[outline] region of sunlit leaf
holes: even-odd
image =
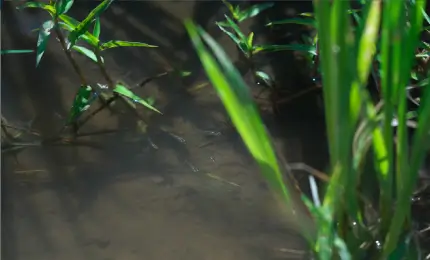
[[[74,2],[74,0],[56,0],[55,4],[56,12],[56,16],[58,16],[62,14],[67,13],[72,6]]]
[[[262,71],[256,71],[255,73],[256,77],[260,80],[262,84],[268,87],[272,87],[273,85],[273,79],[266,73]]]
[[[247,44],[249,48],[252,48],[253,44],[254,34],[254,32],[250,32],[250,33],[247,39]]]
[[[95,21],[94,27],[93,34],[95,37],[99,38],[101,30],[100,18],[98,16]]]
[[[69,35],[68,40],[69,40],[68,49],[70,49],[85,32],[87,32],[89,27],[95,20],[98,17],[107,9],[114,0],[104,0],[104,1],[100,3],[97,7],[92,10],[89,14]]]
[[[257,4],[253,5],[249,8],[238,13],[236,19],[239,21],[237,22],[241,22],[249,18],[251,18],[257,15],[263,11],[273,6],[275,4],[273,3],[264,3],[260,4]]]
[[[125,47],[140,47],[153,48],[158,47],[158,46],[147,44],[146,43],[134,42],[124,41],[112,40],[105,43],[101,44],[101,50],[110,49],[108,48]]]
[[[98,62],[96,54],[91,50],[87,49],[88,48],[81,46],[75,45],[71,48],[74,50],[84,55],[89,58],[93,61],[97,63]],[[101,56],[101,61],[104,62],[103,56],[102,58]]]
[[[35,51],[33,50],[1,50],[1,55],[8,54],[17,54],[32,53]]]
[[[179,73],[181,77],[186,77],[191,75],[192,73],[189,71],[180,71]]]
[[[161,112],[146,101],[133,93],[133,92],[124,85],[120,83],[117,83],[113,91],[126,97],[132,100],[133,102],[138,103],[158,113],[162,114]]]
[[[49,20],[44,22],[39,32],[39,34],[37,44],[37,46],[36,67],[38,66],[43,55],[46,49],[47,43],[51,34],[51,30],[54,26],[55,25],[53,21]]]
[[[269,184],[282,198],[288,208],[294,208],[290,193],[284,184],[283,178],[269,137],[254,104],[253,99],[248,89],[236,68],[232,64],[225,53],[213,39],[205,32],[200,27],[196,27],[191,21],[186,21],[185,25],[208,76],[215,88],[229,115],[241,136],[248,149],[259,164],[265,177]],[[204,45],[201,38],[205,41],[215,54],[215,58],[211,56]],[[220,64],[215,60],[216,57]]]
[[[91,104],[95,99],[95,95],[91,86],[81,86],[75,96],[75,98],[69,113],[68,121],[68,125],[76,121],[82,114],[85,111],[89,108]]]
[[[70,32],[74,31],[77,27],[79,24],[79,22],[73,18],[64,14],[60,15],[60,19],[64,22],[60,22],[60,26],[64,29]],[[88,31],[83,34],[80,38],[84,40],[94,48],[98,47],[99,41],[99,39],[89,32]]]

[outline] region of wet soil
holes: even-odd
[[[102,40],[113,39],[139,41],[161,46],[157,49],[112,49],[105,55],[105,62],[113,78],[122,80],[131,85],[174,66],[193,72],[189,78],[171,76],[152,82],[136,93],[142,96],[154,96],[163,115],[144,113],[150,123],[149,135],[159,149],[154,149],[147,143],[147,135],[136,132],[136,118],[126,113],[118,115],[103,111],[86,125],[82,131],[87,132],[115,129],[129,129],[121,132],[82,138],[95,146],[36,147],[17,153],[17,160],[12,156],[2,156],[2,258],[13,260],[61,260],[206,259],[308,259],[304,254],[305,244],[267,188],[258,169],[237,134],[225,124],[226,118],[224,109],[212,87],[196,88],[207,80],[182,25],[183,18],[191,17],[208,30],[235,60],[238,54],[234,45],[212,24],[227,11],[220,2],[204,1],[193,2],[165,1],[115,2],[102,18]],[[32,126],[45,137],[55,135],[66,117],[79,81],[53,37],[40,65],[36,70],[34,54],[11,55],[2,57],[2,113],[11,123],[25,126],[34,118]],[[314,108],[301,108],[294,103],[283,107],[282,119],[263,107],[262,114],[277,147],[289,162],[304,162],[321,169],[325,162],[322,120]],[[2,49],[27,49],[36,46],[37,34],[33,32],[49,15],[33,10],[17,12],[9,1],[2,8]],[[287,88],[305,87],[292,55],[279,56],[289,68],[289,75],[276,75],[277,71],[272,69],[275,79]],[[90,83],[104,83],[96,65],[75,54]],[[70,13],[81,20],[97,3],[90,1],[77,1]],[[302,5],[292,2],[283,6],[286,16]],[[244,76],[254,92],[261,90],[247,77],[245,69]],[[268,65],[281,64],[279,60],[267,57]],[[270,37],[265,35],[255,40],[263,41]]]

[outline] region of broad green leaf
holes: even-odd
[[[56,10],[56,11],[55,15],[58,16],[62,14],[63,14],[67,13],[72,6],[74,2],[74,0],[56,0],[55,6]]]
[[[75,45],[71,48],[74,50],[86,56],[92,60],[93,61],[97,63],[98,62],[96,54],[91,50],[87,49],[88,48],[81,46]],[[101,60],[103,64],[104,60],[102,56],[101,59]]]
[[[51,30],[54,26],[55,25],[53,21],[49,20],[44,22],[39,32],[39,34],[37,44],[37,46],[36,67],[38,66],[43,55],[46,49],[47,43],[49,39],[50,33],[51,35]]]
[[[134,42],[124,41],[112,40],[102,44],[101,45],[100,47],[102,51],[103,50],[111,48],[122,47],[142,47],[153,48],[158,47],[158,46],[147,44],[146,43]]]
[[[67,46],[69,50],[85,32],[87,32],[89,27],[94,21],[94,20],[102,14],[110,5],[114,0],[104,0],[104,1],[100,3],[97,7],[93,9],[85,19],[70,33],[68,38],[69,42]]]
[[[28,53],[32,53],[35,51],[33,50],[1,50],[1,55],[8,54],[19,54]]]
[[[265,26],[269,26],[286,24],[297,24],[310,26],[315,27],[316,23],[315,19],[309,18],[289,18],[291,19],[286,19],[278,21],[270,22]]]
[[[56,12],[56,10],[54,6],[47,4],[39,2],[28,2],[24,4],[17,7],[17,9],[30,8],[39,8],[43,9],[47,11],[52,15],[54,15]]]
[[[99,38],[101,30],[100,18],[98,17],[97,16],[94,26],[93,35],[98,38]]]
[[[68,125],[76,121],[82,114],[85,111],[89,108],[91,104],[95,99],[96,95],[95,95],[91,86],[81,86],[75,96],[75,98],[69,113],[68,121]]]
[[[316,47],[311,45],[293,44],[289,44],[291,45],[255,45],[253,48],[253,54],[256,54],[262,51],[274,52],[279,51],[283,51],[287,50],[292,51],[297,51],[306,52],[313,55],[317,55],[316,51]]]
[[[238,22],[241,22],[249,18],[251,18],[257,15],[263,11],[273,6],[275,4],[273,3],[264,3],[260,4],[257,4],[253,5],[249,8],[238,13],[236,18]]]
[[[133,102],[138,103],[158,113],[162,114],[161,112],[146,101],[138,96],[136,95],[124,85],[121,83],[117,83],[113,91],[128,98],[132,100]]]

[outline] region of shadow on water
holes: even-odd
[[[263,185],[262,179],[236,133],[225,127],[225,112],[212,88],[207,87],[195,92],[189,90],[207,80],[182,24],[183,18],[192,17],[215,37],[233,57],[238,57],[235,46],[212,24],[226,10],[221,3],[209,1],[185,2],[117,1],[102,17],[102,40],[115,39],[141,41],[160,46],[156,49],[117,49],[108,51],[105,60],[112,77],[133,84],[173,67],[191,71],[192,75],[186,78],[171,76],[154,81],[138,91],[141,96],[152,95],[157,101],[156,105],[165,115],[145,114],[150,124],[148,133],[159,149],[154,151],[147,141],[147,136],[132,131],[82,138],[90,144],[97,144],[96,148],[87,146],[43,147],[25,150],[17,155],[18,165],[11,155],[2,157],[3,240],[2,256],[6,259],[74,259],[223,259],[297,259],[301,255],[288,250],[301,250],[304,244]],[[35,55],[2,56],[2,113],[11,123],[26,122],[36,117],[33,126],[45,138],[56,134],[67,114],[79,81],[53,38],[38,69],[34,68]],[[17,12],[9,1],[3,6],[2,27],[2,45],[4,49],[35,48],[37,35],[28,33],[48,17],[34,10]],[[311,137],[302,135],[303,128],[314,130],[316,126],[295,120],[264,115],[277,143],[285,144],[283,151],[297,161],[316,153],[305,144]],[[85,126],[85,132],[110,129],[135,129],[137,120],[133,115],[102,112]],[[77,62],[85,68],[85,73],[92,83],[104,81],[95,65],[76,54]],[[286,79],[284,72],[274,71],[279,66],[291,66],[294,60],[285,58],[290,64],[273,64],[275,79],[290,87],[297,83],[296,70]],[[71,11],[72,16],[81,19],[96,5],[93,1],[77,1]],[[215,137],[208,135],[208,131],[221,132],[223,136]],[[183,138],[186,142],[179,142],[175,136]],[[311,139],[313,146],[321,140]]]

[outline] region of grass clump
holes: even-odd
[[[363,1],[359,16],[355,17],[349,2],[340,0],[328,1],[314,0],[315,13],[311,23],[316,27],[318,37],[314,44],[318,51],[313,55],[318,55],[318,71],[322,77],[322,81],[330,159],[330,176],[323,197],[319,198],[316,186],[312,186],[313,201],[298,192],[290,182],[285,182],[269,137],[255,108],[254,101],[241,77],[221,48],[203,29],[187,20],[186,27],[209,77],[250,152],[261,167],[263,175],[275,192],[284,202],[286,207],[295,213],[295,218],[317,259],[425,259],[426,249],[419,245],[419,232],[415,229],[411,211],[411,199],[414,194],[419,171],[429,147],[430,135],[430,92],[427,71],[422,72],[420,82],[427,81],[419,84],[421,89],[418,113],[414,114],[414,128],[410,128],[411,112],[408,106],[410,99],[408,92],[418,61],[426,52],[419,43],[425,17],[425,1]],[[227,23],[218,24],[238,45],[248,59],[256,50],[251,44],[252,34],[246,38],[237,28],[239,14],[234,15],[236,8],[229,7],[236,21],[227,17]],[[369,93],[368,80],[372,74],[376,75],[380,90],[379,99],[375,102]],[[368,190],[363,183],[370,178],[377,180],[377,199],[370,197]],[[309,212],[314,227],[301,221],[307,212],[298,213],[304,203]],[[225,26],[233,28],[234,33],[226,31]],[[375,62],[379,70],[375,72]],[[300,196],[302,200],[295,200]]]

